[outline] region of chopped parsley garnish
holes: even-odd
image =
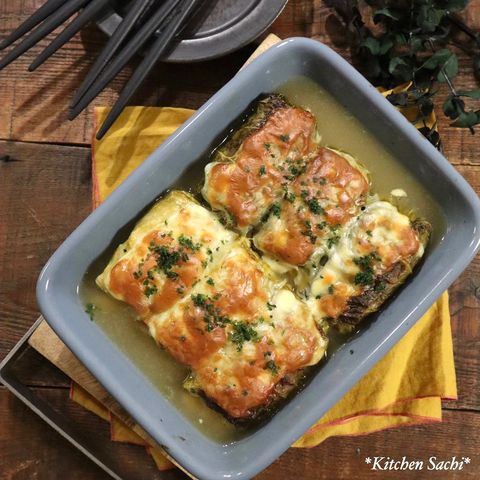
[[[276,305],[274,304],[272,304],[268,302],[267,301],[266,305],[269,311],[271,311],[276,308]]]
[[[270,361],[266,362],[264,369],[268,369],[274,376],[278,375],[279,371],[279,369],[275,362],[272,360],[268,360]]]
[[[329,284],[328,291],[328,292],[330,295],[334,293],[335,288],[333,284],[331,284],[330,286]]]
[[[243,348],[243,343],[250,341],[259,342],[260,338],[257,331],[250,325],[245,322],[241,321],[239,322],[233,322],[233,330],[230,334],[230,339],[236,346],[239,353]]]
[[[310,221],[306,220],[304,223],[306,227],[306,230],[301,231],[301,234],[305,236],[309,237],[311,243],[314,244],[315,244],[317,238],[318,237],[313,234],[311,223]]]
[[[290,140],[290,136],[287,134],[283,134],[279,136],[280,140],[283,142],[289,142]]]
[[[317,229],[322,230],[327,226],[327,222],[326,221],[322,221],[322,222],[316,225]]]
[[[327,179],[325,177],[321,177],[319,181],[320,185],[325,185],[327,183]]]
[[[362,269],[366,270],[370,268],[371,268],[373,261],[379,261],[382,259],[374,252],[373,252],[369,254],[361,257],[355,257],[353,260],[354,263]]]
[[[206,282],[208,282],[206,283],[212,286],[214,286],[214,282],[213,278],[209,277]]]
[[[264,143],[264,145],[265,149],[269,151],[271,147],[271,144],[269,143]]]
[[[363,285],[365,286],[370,285],[375,281],[373,266],[373,262],[381,260],[381,258],[375,252],[371,252],[373,253],[360,257],[354,257],[353,262],[360,268],[360,272],[357,273],[354,278],[354,283],[357,285]]]
[[[303,189],[302,191],[301,189],[301,196],[305,201],[309,195],[309,194],[308,190]]]
[[[294,193],[286,191],[284,196],[285,200],[286,200],[291,203],[294,203],[296,197]]]
[[[190,249],[192,251],[197,251],[200,249],[201,245],[200,243],[194,243],[191,238],[188,237],[182,234],[177,238],[179,243],[182,247]]]
[[[289,166],[289,169],[288,169],[291,174],[293,178],[290,178],[290,180],[292,180],[305,172],[306,168],[306,165],[302,165],[298,164],[300,165],[293,165]]]
[[[266,173],[266,168],[263,164],[259,169],[258,175],[260,176],[264,176]]]
[[[372,237],[372,231],[371,230],[367,230],[366,232],[367,236]]]
[[[97,309],[97,307],[92,303],[88,303],[86,306],[85,312],[89,315],[91,321],[95,320],[94,319],[95,312]]]
[[[357,285],[361,285],[366,286],[372,284],[372,283],[374,279],[373,272],[367,271],[363,271],[357,273],[354,278],[354,283]]]
[[[264,224],[267,221],[271,213],[277,217],[280,218],[281,211],[281,207],[279,203],[275,203],[262,215],[261,220]]]
[[[176,265],[181,259],[181,255],[179,251],[169,250],[165,245],[157,245],[151,242],[149,246],[150,253],[154,253],[157,265],[157,269],[164,272],[168,278],[174,278],[178,277],[178,273],[171,271],[172,267]]]
[[[145,296],[149,297],[153,295],[158,291],[156,286],[148,284],[144,290],[144,292]]]
[[[327,242],[327,246],[329,249],[333,247],[334,245],[338,244],[339,240],[340,240],[340,236],[336,235],[333,236],[329,238],[328,238]]]
[[[212,298],[204,294],[192,294],[191,297],[193,303],[196,307],[201,308],[204,312],[204,320],[206,324],[206,331],[211,332],[214,328],[219,327],[224,328],[227,324],[232,323],[230,319],[226,316],[222,315],[220,309],[214,305],[214,301],[218,299],[218,295]]]
[[[374,290],[378,292],[378,291],[382,291],[385,290],[386,286],[386,283],[383,281],[381,281],[375,284]]]
[[[321,207],[316,198],[312,198],[307,201],[307,204],[311,212],[315,214],[324,214],[325,212],[325,210]]]
[[[208,296],[204,294],[196,294],[191,296],[193,304],[198,307],[204,308],[207,304],[208,301],[210,300]]]
[[[270,210],[273,215],[279,218],[280,218],[281,208],[279,204],[278,203],[274,203],[271,207],[271,209]]]

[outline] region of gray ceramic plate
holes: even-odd
[[[202,479],[250,478],[270,464],[334,404],[389,351],[465,268],[474,256],[480,241],[480,202],[472,189],[440,153],[427,141],[352,67],[329,48],[313,40],[291,39],[276,45],[243,70],[213,97],[173,135],[98,208],[75,230],[47,263],[38,281],[37,294],[41,310],[50,325],[92,373],[150,435],[193,475]],[[87,268],[109,245],[117,232],[166,189],[222,135],[227,125],[237,118],[258,95],[275,90],[285,82],[300,75],[310,77],[333,95],[383,143],[395,153],[396,158],[424,184],[438,204],[444,216],[444,227],[426,253],[424,263],[416,274],[382,310],[370,326],[338,350],[303,391],[298,394],[266,424],[246,438],[224,446],[208,439],[159,393],[94,322],[90,322],[78,295],[78,287]]]
[[[170,62],[189,62],[213,59],[232,52],[251,42],[262,34],[274,21],[281,12],[288,0],[208,0],[203,3],[200,11],[182,35],[182,39],[175,48],[162,60]],[[100,29],[110,37],[121,21],[125,7],[125,2],[115,1],[111,4],[115,7],[97,23]]]

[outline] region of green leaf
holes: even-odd
[[[399,20],[399,16],[391,11],[388,7],[386,7],[375,11],[373,15],[374,24],[375,23],[377,23],[382,19],[378,17],[386,17],[390,18],[394,20]]]
[[[445,14],[445,11],[443,10],[436,9],[429,5],[424,5],[420,7],[417,19],[417,25],[423,30],[428,33],[434,32]]]
[[[416,53],[424,49],[424,39],[420,36],[412,35],[408,43],[409,47],[413,53]]]
[[[404,57],[392,57],[389,63],[389,71],[392,75],[401,80],[406,81],[410,80],[412,76],[412,70],[411,66]]]
[[[389,38],[382,37],[379,41],[379,51],[380,55],[383,55],[387,53],[393,46],[394,45],[391,39]]]
[[[428,69],[433,70],[444,65],[449,59],[453,54],[450,50],[446,49],[440,49],[435,52],[422,64],[420,68],[424,68]]]
[[[463,9],[467,6],[468,2],[468,0],[447,0],[445,8],[449,11],[458,11]]]
[[[457,93],[458,96],[468,97],[474,99],[480,99],[480,89],[476,89],[478,90],[467,91],[463,90],[459,90]]]
[[[443,65],[443,72],[441,70],[437,76],[437,80],[442,83],[447,82],[443,73],[444,72],[448,77],[450,79],[454,78],[458,72],[458,60],[456,55],[452,53],[452,54],[448,59]]]
[[[470,128],[480,123],[480,116],[475,112],[462,112],[459,116],[451,125],[451,126],[463,128]]]
[[[453,95],[449,95],[446,99],[443,105],[443,111],[447,117],[453,120],[463,113],[465,105],[463,101],[457,97]]]
[[[396,43],[397,47],[399,47],[407,45],[407,38],[404,33],[400,32],[396,32],[393,37],[395,45]]]
[[[380,46],[379,42],[376,38],[372,37],[367,37],[360,45],[366,48],[374,55],[378,55],[380,51]]]

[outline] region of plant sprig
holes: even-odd
[[[458,57],[451,48],[455,29],[460,29],[473,40],[474,48],[467,50],[473,53],[473,74],[480,80],[480,35],[463,23],[456,13],[467,6],[469,0],[326,0],[327,4],[334,9],[342,21],[355,65],[374,85],[389,89],[410,81],[412,86],[405,92],[392,94],[387,97],[390,102],[397,106],[417,105],[420,115],[413,121],[417,123],[423,121],[425,128],[420,130],[434,143],[438,141],[438,136],[433,128],[428,128],[426,122],[433,109],[433,99],[436,93],[435,84],[440,83],[447,83],[450,92],[443,105],[444,114],[452,120],[451,126],[462,128],[468,128],[474,133],[473,127],[480,124],[480,110],[468,109],[464,99],[480,100],[480,88],[469,91],[457,90],[452,82],[458,73]]]

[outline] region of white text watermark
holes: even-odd
[[[378,456],[368,457],[365,458],[365,463],[370,466],[370,470],[383,471],[411,471],[418,470],[441,471],[454,471],[463,470],[465,466],[470,464],[471,460],[469,457],[458,457],[454,456],[445,459],[441,459],[435,456],[430,456],[427,460],[409,459],[404,456],[400,458]]]

